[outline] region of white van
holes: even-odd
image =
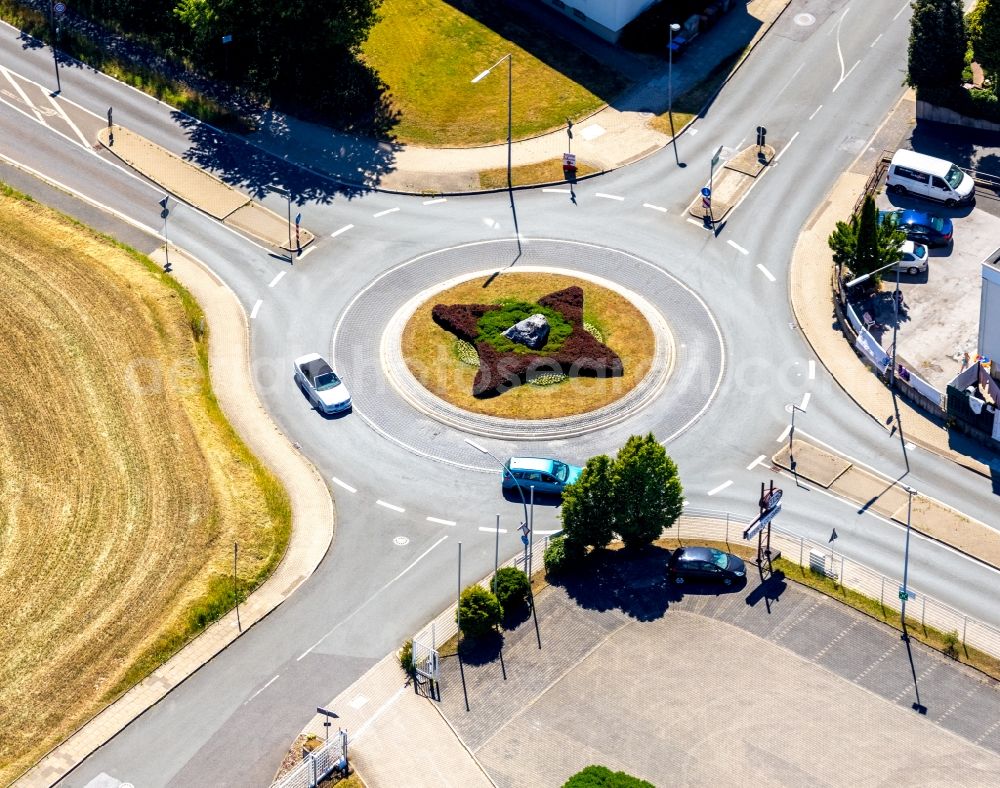
[[[893,156],[887,175],[887,191],[897,194],[907,194],[943,202],[949,207],[974,201],[975,185],[973,179],[953,164],[947,161],[908,150],[900,149]]]

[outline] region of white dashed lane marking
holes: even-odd
[[[278,679],[280,674],[276,675],[258,690],[243,704],[245,705],[254,699],[268,687]]]
[[[667,208],[647,203],[643,203],[643,207],[657,211],[663,213],[667,213]]]
[[[481,526],[477,529],[482,532],[495,533],[499,532],[504,534],[508,532],[507,529],[502,528],[500,529],[493,528]]]
[[[388,509],[401,513],[405,512],[404,508],[384,501],[380,499],[376,500],[376,504]]]
[[[608,194],[606,193],[598,192],[593,196],[601,198],[618,201],[624,201],[625,198],[622,196]]]
[[[816,364],[815,360],[809,360],[808,365],[808,377],[811,381],[815,379],[816,368]]]
[[[261,306],[262,306],[262,300],[257,300],[253,307],[250,315],[250,319],[255,319],[257,316]]]
[[[758,263],[756,266],[767,279],[772,282],[776,282],[776,279],[772,273],[762,264]]]
[[[550,188],[543,188],[541,192],[548,193],[553,193],[570,194],[572,190],[564,188]]]
[[[447,202],[447,199],[442,197],[443,198],[436,198],[428,200],[423,201],[423,206],[428,206]]]
[[[823,107],[823,105],[822,104],[817,107],[809,117],[808,120],[812,120],[820,111]]]
[[[789,423],[784,429],[780,435],[776,438],[776,442],[781,443],[787,439],[791,431],[791,426]]]
[[[775,164],[784,154],[790,147],[795,140],[799,135],[800,131],[796,131],[795,133],[783,149],[775,156],[774,160]]]
[[[373,214],[373,218],[378,218],[391,213],[397,212],[401,209],[398,207],[393,207]]]
[[[731,239],[726,242],[732,247],[742,254],[747,255],[749,254],[748,250],[732,241]]]
[[[331,233],[331,237],[336,237],[354,228],[354,224],[348,224]]]
[[[760,455],[751,463],[747,466],[746,470],[752,470],[759,465],[765,461],[767,455]]]
[[[870,45],[870,48],[873,48],[878,42],[882,37],[883,34],[880,33],[872,42]]]
[[[811,393],[807,392],[803,396],[802,402],[799,407],[803,411],[807,410],[811,397]]]
[[[281,271],[273,278],[269,285],[270,289],[271,288],[275,287],[278,283],[285,275],[287,271]]]
[[[443,525],[454,526],[458,524],[454,521],[429,516],[425,518],[427,521]]]
[[[733,484],[733,480],[727,480],[727,481],[719,485],[711,490],[706,494],[709,496],[713,496],[724,490]]]
[[[351,493],[356,493],[357,489],[336,477],[331,477],[331,481],[335,484],[346,490]]]

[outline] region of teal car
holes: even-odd
[[[525,493],[531,486],[538,492],[561,494],[566,486],[575,482],[581,474],[583,469],[551,458],[511,457],[505,462],[502,484],[504,490],[512,490],[519,486]]]

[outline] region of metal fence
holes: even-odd
[[[343,770],[347,764],[347,755],[348,739],[346,731],[339,731],[335,737],[326,742],[319,748],[305,755],[302,762],[291,771],[279,780],[273,783],[271,788],[314,788],[334,771],[338,769]]]
[[[829,544],[816,542],[773,525],[771,532],[771,549],[780,551],[782,557],[802,567],[835,580],[844,587],[877,601],[885,608],[899,613],[901,608],[899,595],[900,579],[884,575],[832,549]],[[1000,628],[982,622],[920,591],[919,587],[908,584],[908,589],[913,595],[908,599],[907,622],[935,629],[943,633],[954,633],[960,643],[1000,659]],[[722,511],[685,508],[684,513],[672,527],[664,532],[664,536],[682,541],[699,540],[746,545],[741,535],[752,520],[742,516]],[[454,603],[413,637],[415,642],[431,643],[432,634],[439,645],[457,634]],[[544,552],[549,540],[547,536],[543,541],[535,543],[530,565],[536,569],[542,569]],[[500,566],[514,566],[524,569],[524,554],[520,553]],[[491,576],[487,576],[479,583],[487,588]]]
[[[413,645],[421,644],[421,654],[424,659],[434,659],[436,664],[438,654],[435,649],[433,656],[427,653],[427,644],[433,643],[440,645],[458,634],[458,628],[456,618],[457,602],[450,606],[413,636]],[[549,543],[550,536],[546,535],[543,539],[534,542],[530,551],[519,551],[516,556],[500,564],[498,568],[515,567],[527,573],[530,567],[532,571],[543,567],[544,552]],[[479,581],[479,585],[488,589],[492,573]]]
[[[832,549],[829,544],[815,542],[772,525],[771,548],[780,550],[783,558],[834,580],[844,587],[877,601],[884,607],[899,613],[901,608],[899,595],[900,579],[884,575]],[[1000,659],[1000,629],[980,621],[922,592],[909,582],[906,588],[916,596],[909,598],[907,606],[907,621],[936,629],[943,633],[954,633],[962,644]],[[682,540],[693,539],[742,543],[742,532],[751,520],[727,513],[707,510],[685,509],[685,513],[666,535]]]

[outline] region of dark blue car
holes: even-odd
[[[905,210],[900,208],[890,211],[879,211],[879,223],[884,222],[888,216],[894,217],[898,228],[906,234],[907,239],[930,246],[947,246],[953,239],[953,225],[950,219],[933,216],[924,212],[916,210]]]

